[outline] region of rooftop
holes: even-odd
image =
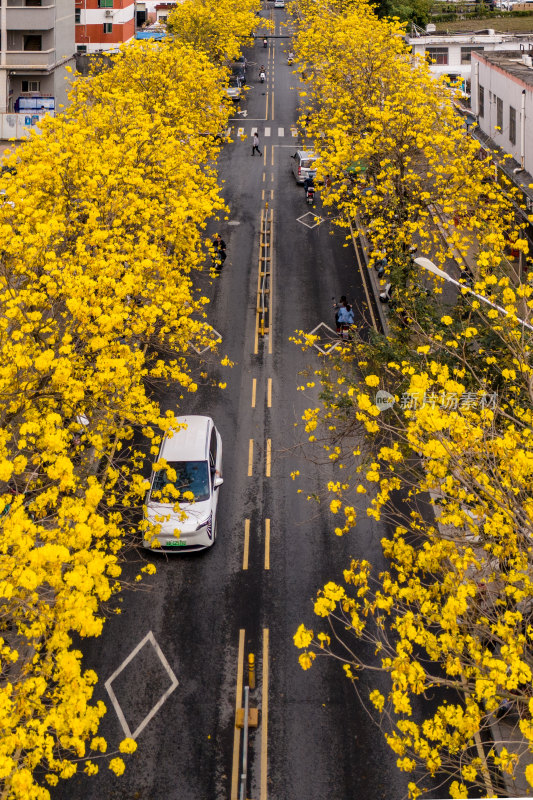
[[[477,53],[473,54],[473,58],[478,57],[498,67],[529,86],[533,87],[533,67],[526,64],[523,60],[521,51],[505,51],[485,51],[482,53]]]
[[[437,22],[436,25],[438,34],[445,33],[455,34],[466,33],[472,35],[481,31],[485,32],[489,29],[495,30],[497,34],[507,33],[516,34],[523,34],[528,33],[533,34],[533,14],[529,16],[512,17],[505,15],[501,17],[494,17],[474,20],[470,19],[457,20],[453,21]]]

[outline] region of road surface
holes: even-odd
[[[103,699],[109,710],[100,728],[112,751],[128,732],[135,733],[139,750],[127,759],[126,773],[117,779],[103,763],[98,777],[79,776],[57,788],[53,797],[83,800],[234,800],[238,797],[242,754],[242,732],[235,727],[236,707],[241,707],[249,653],[255,655],[257,688],[250,692],[250,704],[259,709],[259,726],[250,732],[246,797],[256,800],[337,800],[401,800],[407,784],[395,769],[395,758],[360,704],[339,666],[326,659],[305,673],[299,667],[292,637],[300,622],[313,623],[312,599],[325,580],[339,579],[351,556],[380,560],[381,525],[363,518],[355,533],[338,538],[327,506],[308,502],[305,494],[324,491],[329,469],[312,464],[299,445],[306,436],[298,423],[304,409],[316,401],[316,389],[300,392],[301,370],[318,365],[319,356],[303,352],[289,340],[295,330],[310,331],[321,323],[334,326],[332,299],[345,293],[354,303],[358,324],[367,325],[371,318],[353,249],[318,206],[309,217],[302,187],[297,186],[291,172],[291,155],[297,150],[298,76],[287,63],[286,12],[269,4],[262,13],[275,19],[276,29],[264,50],[261,38],[249,52],[248,93],[231,124],[233,142],[224,146],[219,162],[225,197],[231,210],[229,218],[212,227],[227,243],[228,257],[221,274],[207,290],[211,298],[209,321],[222,336],[221,351],[236,364],[231,369],[211,360],[210,373],[228,384],[225,390],[204,388],[180,401],[178,389],[161,397],[163,407],[212,416],[222,435],[224,484],[221,488],[217,544],[208,552],[170,557],[141,552],[126,568],[125,577],[133,577],[143,559],[156,562],[157,574],[144,582],[141,589],[122,594],[121,616],[111,616],[100,639],[83,643],[86,665],[97,670],[100,680],[94,697]],[[266,329],[262,336],[257,312],[258,291],[266,265]],[[251,156],[253,129],[258,129],[262,156]],[[266,65],[267,83],[259,83],[259,64]],[[289,479],[293,469],[301,471],[300,483]],[[272,258],[260,262],[260,252]]]

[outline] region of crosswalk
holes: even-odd
[[[266,126],[262,130],[256,126],[252,127],[250,131],[246,131],[244,126],[237,127],[237,137],[241,138],[244,136],[253,136],[255,131],[259,131],[260,137],[267,138],[277,137],[280,138],[284,138],[286,134],[284,127],[280,127],[274,128]],[[293,138],[297,138],[298,132],[295,127],[291,127],[287,135]],[[228,137],[232,135],[234,131],[233,127],[230,127],[227,132]]]
[[[285,129],[282,127],[277,127],[277,134],[279,138],[284,137],[285,133]],[[263,137],[270,137],[272,132],[270,127],[264,127]],[[291,128],[291,135],[296,136],[297,134],[296,129]]]

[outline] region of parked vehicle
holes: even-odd
[[[231,75],[226,90],[227,95],[232,101],[237,102],[241,99],[242,93],[242,89],[243,83],[241,78],[235,75]]]
[[[393,289],[391,282],[387,282],[383,291],[379,294],[379,298],[380,302],[385,303],[390,303],[392,299]]]
[[[285,4],[284,0],[275,0],[274,7],[275,8],[285,8]]]
[[[245,60],[241,61],[240,60],[235,62],[230,65],[231,73],[234,76],[240,79],[243,86],[246,82],[246,70],[247,66]]]
[[[165,460],[167,466],[153,470],[149,489],[145,503],[145,518],[154,525],[160,526],[157,534],[151,538],[148,533],[144,533],[143,544],[145,548],[167,552],[195,551],[211,547],[216,540],[217,524],[218,489],[222,484],[222,441],[212,419],[206,416],[192,415],[178,418],[178,423],[187,426],[164,436],[157,461]]]
[[[299,150],[292,156],[293,162],[292,168],[295,179],[298,184],[304,184],[306,178],[314,178],[316,174],[316,169],[313,168],[314,162],[318,159],[315,153],[311,151],[307,151]]]

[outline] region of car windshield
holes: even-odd
[[[229,87],[232,88],[240,88],[241,83],[240,82],[239,78],[236,76],[231,76],[229,80]]]
[[[314,159],[302,159],[301,164],[302,168],[311,168],[312,165],[314,161]]]
[[[156,472],[152,490],[152,497],[156,492],[161,496],[153,497],[157,502],[168,503],[173,503],[174,499],[164,491],[167,486],[172,485],[181,493],[188,491],[192,492],[194,496],[194,502],[200,502],[209,499],[209,488],[208,465],[206,461],[192,461],[188,462],[168,462],[168,467],[175,471],[177,480],[171,481],[168,477],[168,470],[164,468]]]

